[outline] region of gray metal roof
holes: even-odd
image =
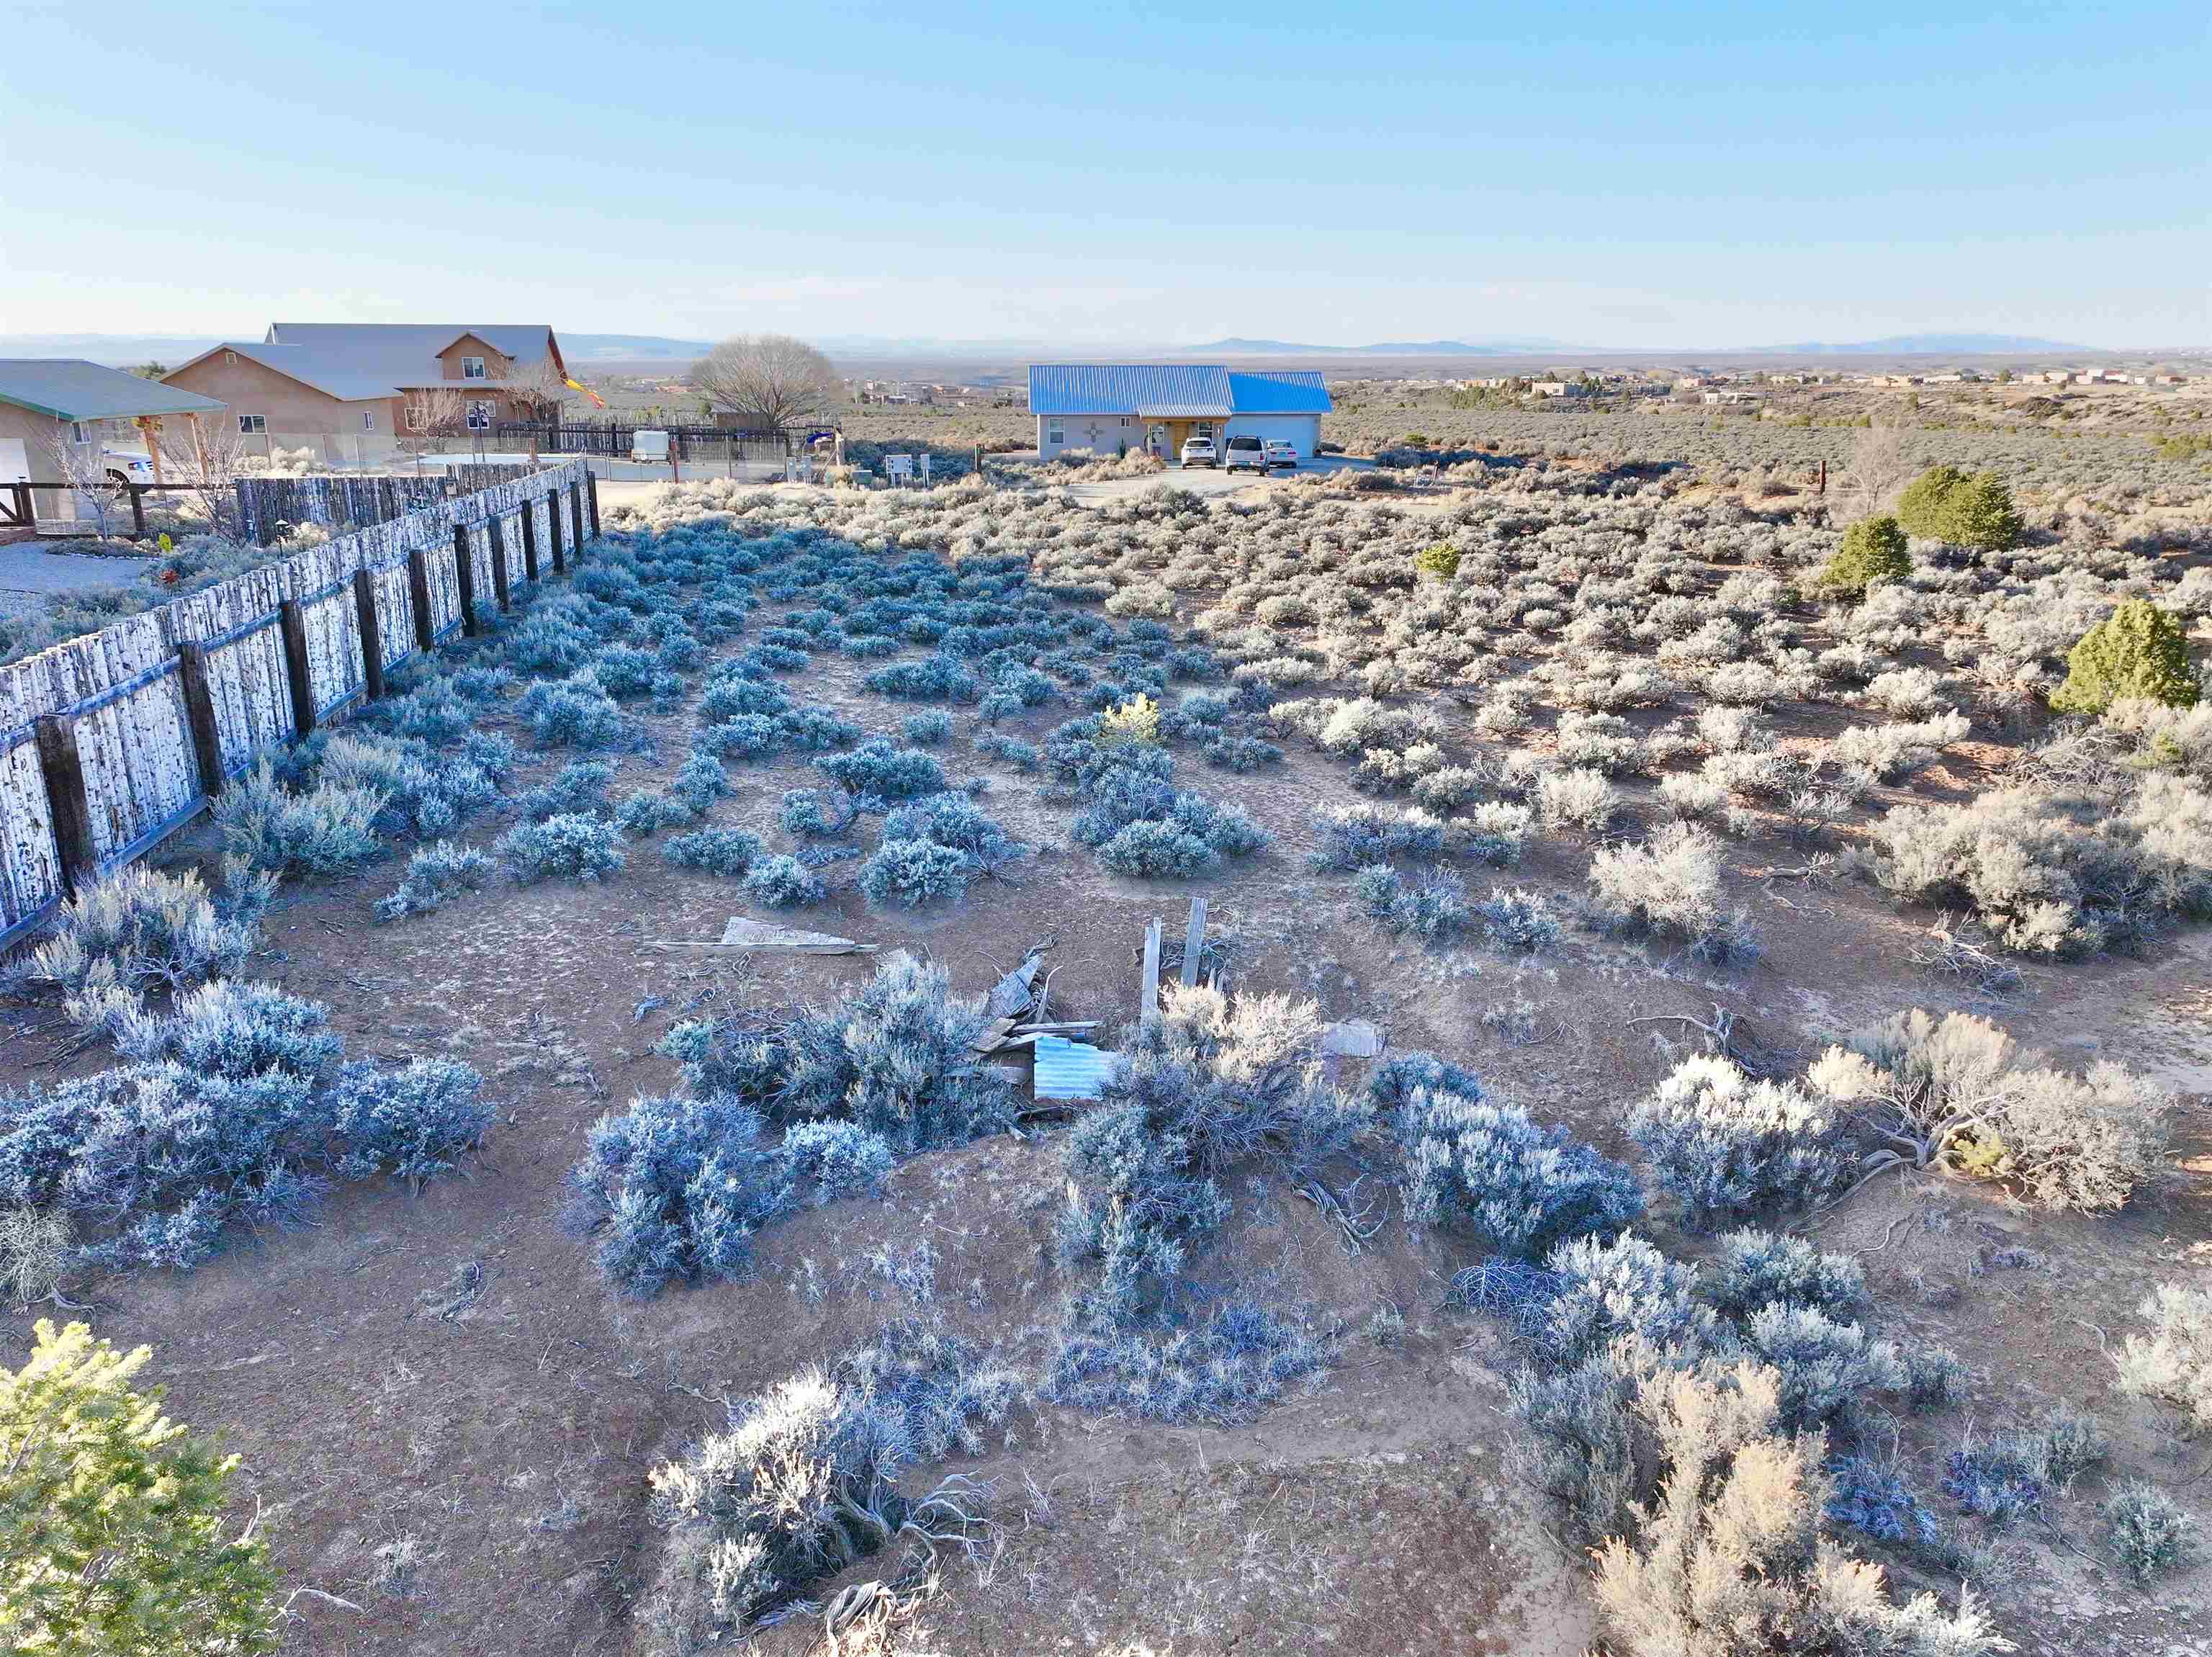
[[[1333,407],[1321,375],[1312,371],[1231,372],[1218,364],[1034,364],[1029,369],[1030,411],[1050,416],[1127,413],[1157,418],[1220,418],[1243,413],[1326,413]]]
[[[59,418],[80,420],[219,411],[226,405],[216,399],[81,359],[0,359],[0,401]]]
[[[546,325],[279,324],[273,324],[262,342],[225,342],[214,349],[232,351],[338,399],[349,401],[390,398],[408,388],[433,385],[460,390],[497,388],[499,381],[465,381],[444,380],[437,355],[465,336],[473,335],[526,369],[548,358],[551,329]]]

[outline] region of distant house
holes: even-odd
[[[134,453],[158,455],[164,417],[222,417],[225,406],[216,399],[80,359],[0,359],[0,491],[20,481],[77,484],[106,478],[121,481],[149,481],[149,474],[131,465]],[[75,491],[33,490],[33,513],[37,520],[71,521],[84,515]],[[12,520],[12,490],[0,493],[0,512]],[[30,527],[21,524],[0,522],[0,527]]]
[[[1334,407],[1320,373],[1309,371],[1231,371],[1220,365],[1035,364],[1028,368],[1030,407],[1037,422],[1038,454],[1047,459],[1080,448],[1104,457],[1140,448],[1172,460],[1189,437],[1204,436],[1223,442],[1235,436],[1290,442],[1302,459],[1318,453],[1321,418]]]
[[[1565,398],[1584,395],[1584,387],[1578,381],[1531,381],[1529,390],[1532,394],[1546,398]]]
[[[304,446],[331,464],[372,464],[388,458],[404,440],[428,434],[453,404],[456,435],[491,434],[499,422],[532,417],[547,393],[543,385],[515,385],[517,377],[566,379],[567,372],[556,338],[546,325],[272,324],[261,341],[222,343],[169,373],[163,381],[227,402],[254,453]]]
[[[1761,401],[1760,395],[1754,392],[1744,390],[1715,390],[1701,393],[1701,399],[1704,405],[1731,406],[1753,405]]]

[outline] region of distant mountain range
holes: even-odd
[[[1309,356],[1476,356],[1513,355],[1569,349],[1556,341],[1540,338],[1510,338],[1474,343],[1450,339],[1415,342],[1386,342],[1350,346],[1320,345],[1269,339],[1232,338],[1177,349],[1177,355]]]
[[[2098,348],[2027,337],[1973,333],[1930,333],[1893,337],[1854,343],[1809,342],[1751,349],[1753,352],[1802,355],[1858,355],[2083,353]]]

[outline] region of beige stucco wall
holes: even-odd
[[[439,355],[445,379],[456,381],[463,381],[463,357],[481,355],[485,360],[486,379],[495,381],[505,378],[511,369],[513,360],[473,334],[465,336]]]
[[[0,439],[21,441],[27,469],[33,480],[43,481],[60,477],[50,445],[58,434],[65,436],[69,428],[52,417],[0,402]],[[64,490],[34,490],[33,512],[39,520],[72,520],[77,516],[73,494]],[[101,423],[95,422],[85,423],[87,443],[80,447],[97,450],[103,440]],[[12,475],[0,482],[13,482]]]
[[[235,353],[218,352],[165,376],[165,382],[220,399],[229,406],[224,420],[252,415],[263,416],[267,431],[246,438],[247,453],[266,454],[277,448],[310,448],[325,463],[350,466],[378,464],[394,453],[401,417],[399,397],[343,401]],[[363,414],[374,415],[374,429],[364,427]]]

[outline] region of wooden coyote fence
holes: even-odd
[[[599,533],[596,485],[582,462],[571,462],[374,525],[0,669],[0,945],[36,926],[64,896],[137,858],[206,807],[221,788],[276,743],[298,739],[361,699],[381,695],[386,671],[458,631],[478,632],[480,607],[507,608],[520,585],[567,568],[571,554]]]
[[[455,484],[443,476],[390,475],[321,475],[301,477],[242,476],[234,480],[240,525],[246,538],[261,545],[271,545],[293,527],[311,523],[347,532],[396,519],[434,504],[459,491]]]

